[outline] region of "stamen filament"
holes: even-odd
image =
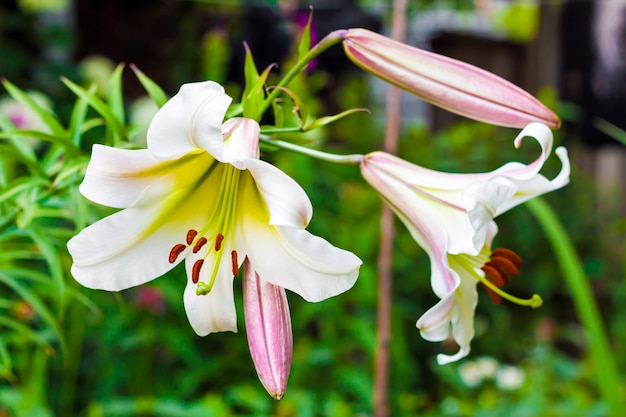
[[[532,308],[536,308],[540,307],[543,303],[542,298],[538,294],[534,294],[530,299],[522,299],[514,296],[502,290],[489,280],[472,270],[473,271],[469,271],[480,283],[484,285],[498,295],[507,300],[521,306],[527,306]]]
[[[199,295],[205,295],[210,292],[215,282],[222,260],[224,252],[222,249],[223,241],[226,237],[230,238],[232,243],[232,247],[234,247],[234,242],[232,242],[234,235],[234,228],[232,223],[234,218],[235,207],[241,171],[231,165],[225,166],[224,179],[219,194],[219,206],[213,211],[210,224],[216,226],[217,230],[222,230],[217,234],[214,246],[215,251],[215,255],[212,272],[208,283],[199,280],[196,292]]]

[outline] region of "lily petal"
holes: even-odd
[[[205,295],[196,295],[197,285],[192,282],[192,269],[197,259],[189,256],[186,260],[186,266],[188,281],[183,295],[186,314],[193,329],[199,336],[205,336],[211,333],[226,331],[237,332],[236,308],[234,303],[233,282],[233,276],[230,262],[223,262],[219,264],[216,278],[213,283],[211,291]],[[209,267],[201,271],[200,280],[209,281],[206,275],[213,271]]]
[[[157,159],[165,160],[174,159],[198,149],[202,149],[208,152],[216,159],[221,160],[223,147],[222,122],[226,112],[232,100],[224,92],[223,86],[211,81],[184,84],[177,93],[157,112],[149,126],[147,133],[148,148]]]
[[[364,178],[383,198],[400,218],[411,232],[413,236],[422,247],[434,247],[441,238],[446,249],[455,253],[465,252],[470,253],[477,253],[473,243],[474,230],[461,200],[461,195],[458,191],[444,190],[440,193],[429,185],[416,184],[416,180],[422,182],[422,168],[411,164],[392,155],[380,152],[375,152],[366,156],[366,162],[361,165],[361,172]],[[416,167],[418,174],[417,179],[411,175],[410,167]],[[447,183],[447,187],[451,187],[452,183]],[[437,175],[438,171],[431,171]]]
[[[335,247],[322,238],[315,236],[304,230],[282,226],[276,226],[269,228],[253,221],[244,222],[245,231],[245,246],[249,248],[247,252],[251,263],[263,280],[297,293],[306,300],[312,302],[317,302],[344,292],[351,288],[356,280],[361,260],[350,252]]]
[[[152,172],[158,173],[161,161],[157,160],[148,150],[130,150],[118,149],[100,145],[94,145],[92,151],[91,158],[86,171],[85,177],[79,188],[81,194],[93,202],[103,205],[116,208],[125,208],[131,206],[148,186],[154,182],[154,176],[148,174]]]
[[[153,175],[151,184],[143,189],[137,196],[132,206],[99,221],[84,229],[68,242],[68,248],[73,258],[72,274],[82,285],[93,288],[117,291],[144,283],[165,273],[184,258],[184,252],[171,263],[170,254],[173,246],[182,241],[187,231],[204,222],[207,217],[208,209],[217,198],[217,189],[210,184],[212,177],[191,169],[196,164],[208,166],[215,161],[206,153],[189,155],[167,165],[168,169],[161,176]],[[130,190],[124,190],[123,182],[116,183],[120,196],[129,195],[142,180],[129,181]],[[93,190],[96,181],[88,187],[89,195]],[[219,173],[219,167],[212,172]],[[112,194],[108,200],[115,200]],[[162,162],[159,167],[168,163]]]
[[[259,148],[258,141],[260,130],[258,123],[252,119],[242,118],[234,118],[228,120],[223,124],[222,129],[225,139],[222,158],[220,162],[230,163],[240,169],[246,169],[243,160],[247,159],[258,160],[259,156]]]
[[[245,165],[253,177],[257,187],[267,205],[270,217],[269,224],[279,226],[290,226],[299,228],[303,228],[307,226],[312,216],[313,209],[310,201],[305,192],[297,182],[274,166],[259,160],[246,160]],[[289,195],[289,199],[284,197]]]
[[[72,274],[77,281],[88,288],[118,291],[145,283],[160,276],[168,271],[181,260],[169,264],[168,259],[171,248],[181,238],[178,228],[163,227],[146,236],[145,230],[150,229],[159,212],[155,207],[149,208],[129,208],[105,218],[84,229],[70,240],[67,245],[74,262],[71,269]]]
[[[516,184],[505,177],[496,177],[489,181],[485,181],[474,184],[468,186],[463,193],[463,197],[464,205],[467,211],[468,217],[474,231],[473,244],[476,249],[481,249],[486,239],[488,226],[492,223],[493,218],[498,214],[498,210],[512,198],[518,190],[518,186]]]
[[[552,148],[552,132],[545,126],[538,123],[532,123],[520,132],[514,143],[518,148],[524,136],[535,138],[541,146],[541,152],[538,158],[528,165],[517,162],[510,162],[491,172],[484,173],[462,174],[440,172],[417,166],[392,155],[382,152],[374,152],[366,156],[361,168],[364,177],[390,204],[401,205],[408,211],[418,198],[429,203],[425,209],[430,211],[446,229],[449,236],[456,236],[450,239],[448,250],[452,253],[477,253],[483,245],[486,225],[495,217],[531,198],[562,187],[569,182],[570,168],[566,150],[559,147],[556,152],[562,163],[562,169],[554,179],[549,180],[538,173],[549,156]],[[475,234],[471,239],[460,239],[460,236],[467,236]]]

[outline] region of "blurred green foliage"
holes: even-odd
[[[131,122],[128,111],[131,103],[124,98],[120,66],[113,72],[108,89],[97,95],[95,89],[66,81],[67,91],[54,100],[53,110],[39,104],[13,84],[5,83],[6,91],[18,102],[35,111],[49,133],[18,129],[12,119],[0,119],[0,416],[30,417],[61,416],[108,417],[135,416],[371,416],[376,294],[376,257],[378,252],[380,200],[361,178],[356,167],[333,165],[280,151],[262,155],[301,183],[313,202],[314,216],[309,230],[358,255],[365,261],[355,288],[341,296],[313,305],[289,293],[295,342],[292,371],[286,397],[278,403],[271,399],[258,381],[248,353],[242,313],[239,317],[240,332],[197,337],[188,325],[180,295],[186,279],[181,267],[147,285],[115,294],[82,288],[69,276],[70,259],[64,243],[79,230],[111,211],[87,202],[77,191],[93,143],[136,148],[131,138],[145,126]],[[523,206],[502,216],[496,245],[513,248],[526,260],[521,275],[513,281],[509,291],[519,295],[542,294],[545,306],[535,311],[504,303],[497,307],[482,293],[476,316],[476,336],[469,359],[439,367],[434,358],[438,352],[457,348],[423,341],[414,325],[417,318],[437,300],[430,289],[428,259],[398,221],[393,263],[394,291],[390,394],[392,416],[604,416],[607,411],[599,398],[582,331],[556,262],[537,224]],[[580,254],[617,352],[626,352],[626,284],[623,277],[624,226],[619,217],[605,218],[598,215],[593,181],[574,167],[571,186],[546,197],[560,216]],[[425,125],[408,120],[403,129],[399,152],[404,158],[430,168],[455,172],[489,171],[511,160],[530,161],[536,157],[538,147],[527,143],[518,151],[511,146],[516,131],[464,120],[438,132],[430,132]],[[378,117],[358,112],[316,132],[309,138],[323,149],[338,153],[370,152],[380,147],[384,129]],[[460,371],[463,364],[487,354],[520,370],[525,377],[519,388],[500,388],[492,378],[470,387]],[[337,108],[376,107],[366,78],[352,76],[339,83],[331,94]],[[325,104],[317,95],[326,81],[323,74],[298,77],[289,87],[308,103],[310,113],[322,114]],[[218,36],[207,37],[203,46],[227,53]],[[162,92],[144,78],[144,85],[155,102],[162,103]],[[204,73],[220,77],[219,67],[207,62]],[[545,168],[548,177],[559,170],[556,158]],[[543,99],[559,113],[559,105],[547,91]],[[578,144],[559,136],[556,140],[575,150]],[[241,313],[241,292],[236,281],[236,303]],[[626,357],[615,356],[621,369],[626,368]]]

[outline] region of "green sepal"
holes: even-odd
[[[319,118],[304,126],[303,131],[310,131],[327,125],[343,118],[351,114],[358,112],[365,112],[370,113],[370,110],[365,108],[353,108],[331,116],[327,116]]]
[[[244,70],[245,86],[242,99],[243,117],[259,120],[263,114],[258,114],[265,97],[265,93],[264,86],[270,72],[274,65],[269,66],[259,75],[250,50],[246,44],[246,54],[244,66]]]
[[[239,116],[243,114],[243,107],[242,103],[234,103],[229,106],[229,107],[226,113],[225,118],[227,119]]]
[[[273,100],[271,104],[272,104],[272,109],[274,117],[274,121],[275,127],[280,128],[284,127],[285,125],[285,118],[284,111],[283,107],[278,100]]]
[[[311,9],[307,23],[303,29],[299,40],[297,52],[297,61],[299,61],[308,54],[310,50],[311,36],[311,27],[313,16],[313,9]]]
[[[282,87],[274,87],[279,89],[288,95],[291,99],[292,105],[293,103],[292,113],[297,116],[298,120],[298,127],[302,130],[307,123],[308,117],[309,115],[308,108],[305,103],[296,93],[289,89]]]

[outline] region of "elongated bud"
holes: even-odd
[[[359,67],[435,105],[455,113],[477,120],[501,126],[521,128],[532,122],[541,122],[552,128],[559,128],[560,120],[555,114],[527,92],[494,74],[463,62],[403,44],[381,35],[364,29],[350,29],[345,32],[343,44],[347,56]]]
[[[249,347],[256,371],[263,386],[274,399],[279,400],[284,396],[290,371],[293,349],[293,340],[290,314],[287,299],[284,288],[262,281],[246,259],[243,266],[243,299],[246,330]]]

